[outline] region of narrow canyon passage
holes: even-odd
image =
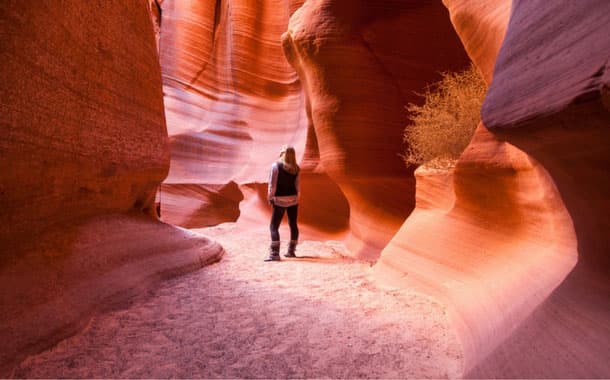
[[[41,354],[27,358],[15,371],[15,377],[49,377],[210,378],[276,377],[283,378],[353,378],[357,377],[396,378],[454,378],[462,375],[462,359],[460,347],[448,324],[445,309],[433,300],[407,290],[380,289],[368,279],[368,265],[342,258],[343,246],[335,242],[303,241],[296,252],[301,258],[272,263],[263,262],[269,238],[264,230],[242,231],[233,223],[196,231],[219,241],[227,251],[221,261],[188,275],[170,279],[153,292],[111,312],[94,317],[83,331]]]

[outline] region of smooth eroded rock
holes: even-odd
[[[405,150],[403,143],[403,131],[407,122],[404,106],[409,102],[422,102],[416,93],[439,78],[439,71],[462,69],[467,63],[466,55],[449,21],[447,11],[440,3],[426,3],[406,1],[326,1],[307,1],[292,15],[287,31],[282,38],[286,56],[298,73],[307,98],[309,120],[319,154],[318,170],[323,170],[341,189],[350,205],[350,247],[356,256],[368,260],[374,260],[403,222],[414,206],[414,181],[411,169],[406,168],[400,156]]]
[[[0,99],[2,133],[0,137],[0,204],[4,218],[0,226],[0,342],[0,377],[9,377],[14,365],[28,355],[48,348],[85,325],[92,314],[122,302],[168,276],[197,268],[221,257],[223,250],[217,243],[156,221],[154,206],[155,192],[169,169],[169,152],[163,106],[161,76],[149,3],[141,1],[59,2],[53,1],[5,1],[0,10],[0,57],[2,61]]]
[[[163,80],[163,87],[171,154],[170,172],[161,193],[161,214],[164,220],[186,226],[186,221],[199,220],[198,226],[212,225],[221,221],[216,213],[208,218],[202,211],[228,207],[237,211],[243,198],[232,198],[231,205],[220,198],[198,197],[192,192],[191,203],[183,191],[179,208],[162,200],[174,199],[171,189],[207,186],[221,187],[232,182],[242,185],[266,182],[271,163],[278,157],[281,146],[287,143],[295,146],[298,155],[303,157],[307,131],[307,118],[305,110],[305,100],[298,77],[283,56],[280,37],[286,29],[290,15],[301,4],[301,0],[281,0],[258,2],[239,0],[190,2],[167,0],[162,3],[161,61]],[[268,224],[268,207],[264,201],[255,207],[266,217],[256,223]],[[236,217],[233,212],[223,221],[234,221]]]
[[[492,73],[488,71],[498,49],[496,37],[476,37],[501,30],[504,5],[499,3],[497,8],[457,1],[445,1],[452,14],[454,25],[471,57],[491,83],[482,111],[483,122],[458,162],[454,173],[419,172],[416,209],[384,251],[375,269],[378,276],[400,286],[415,286],[451,305],[454,323],[464,347],[466,376],[476,378],[607,377],[610,372],[607,342],[610,338],[607,307],[610,285],[608,273],[608,184],[607,178],[609,132],[607,56],[609,15],[607,2],[595,1],[560,3],[537,1],[514,1],[510,21]]]

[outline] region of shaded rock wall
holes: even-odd
[[[540,1],[515,1],[506,39],[497,59],[494,77],[482,110],[483,121],[498,138],[516,146],[544,167],[560,196],[573,224],[576,246],[572,254],[578,256],[576,266],[559,285],[497,350],[470,374],[476,377],[499,373],[505,376],[548,377],[608,377],[610,373],[610,314],[610,275],[609,204],[610,184],[607,177],[610,155],[607,148],[610,143],[610,71],[608,67],[610,55],[610,2],[596,0],[589,0],[581,2],[551,3]],[[510,366],[504,364],[507,357],[515,358]]]
[[[507,6],[502,4],[488,12],[482,4],[446,0],[455,27],[471,57],[488,79],[493,78],[483,109],[483,121],[452,174],[418,171],[417,208],[383,252],[375,271],[382,278],[392,277],[391,283],[416,286],[442,300],[453,310],[453,321],[464,345],[467,377],[607,377],[610,372],[607,341],[609,336],[607,304],[610,295],[607,237],[600,231],[607,231],[607,182],[602,172],[607,166],[609,155],[602,147],[608,144],[607,74],[604,68],[608,58],[608,3],[597,1],[559,3],[514,1],[510,22],[492,74],[492,59],[498,51],[498,38],[478,38],[501,28],[508,20]]]
[[[3,207],[10,220],[3,224],[2,237],[14,239],[21,235],[28,236],[46,227],[59,215],[66,215],[69,220],[103,212],[124,211],[132,209],[149,211],[156,186],[167,174],[169,154],[160,88],[154,79],[159,76],[157,57],[150,31],[150,20],[146,11],[135,11],[143,6],[123,6],[139,15],[136,20],[123,25],[108,20],[119,18],[120,10],[111,10],[96,24],[84,25],[99,12],[90,6],[77,7],[68,15],[60,16],[65,8],[44,3],[34,7],[32,2],[13,1],[3,11],[3,90],[3,126],[1,176]],[[120,39],[122,35],[131,33],[143,35],[138,39]],[[63,21],[49,23],[44,20],[60,17]],[[98,31],[105,26],[108,30],[102,37]]]
[[[93,311],[108,307],[109,300],[122,300],[127,293],[170,274],[195,267],[220,256],[222,248],[206,239],[196,238],[157,221],[153,214],[155,190],[168,172],[169,155],[162,97],[160,69],[148,4],[144,1],[57,2],[53,1],[5,1],[0,10],[0,57],[2,61],[0,98],[2,134],[0,138],[0,204],[4,221],[0,224],[0,335],[0,377],[9,376],[12,365],[26,355],[48,347],[84,324]]]
[[[318,167],[337,183],[349,203],[350,209],[350,249],[360,258],[374,260],[414,207],[414,184],[412,170],[407,169],[399,155],[404,152],[402,133],[407,122],[404,106],[409,102],[421,102],[415,93],[438,78],[438,71],[461,69],[467,64],[466,56],[449,22],[446,9],[441,4],[403,1],[307,1],[291,18],[287,33],[282,38],[286,56],[299,74],[307,97],[309,120],[312,127],[320,162]]]

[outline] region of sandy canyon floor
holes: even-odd
[[[446,312],[441,305],[415,292],[379,288],[368,276],[369,265],[343,258],[344,247],[338,242],[303,241],[298,248],[299,258],[270,263],[262,262],[267,252],[268,237],[265,231],[240,231],[233,223],[196,231],[219,241],[225,248],[226,254],[221,261],[196,272],[169,280],[150,293],[139,297],[114,310],[94,317],[83,331],[61,342],[53,348],[23,361],[13,374],[18,377],[58,377],[165,378],[169,377],[192,378],[453,378],[462,375],[462,360],[460,347],[448,324]]]

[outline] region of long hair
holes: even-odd
[[[292,174],[297,174],[300,169],[296,161],[296,155],[294,147],[288,145],[284,145],[281,150],[280,157],[279,161],[283,164],[283,168],[287,171]]]

